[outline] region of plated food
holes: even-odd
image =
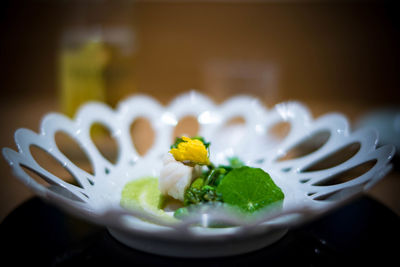
[[[163,158],[163,166],[160,173],[160,177],[142,177],[127,183],[122,191],[121,202],[122,206],[129,209],[142,209],[162,217],[168,217],[168,211],[174,210],[173,217],[179,219],[198,209],[199,205],[212,203],[242,212],[248,215],[267,208],[282,206],[284,195],[282,191],[274,182],[270,175],[260,168],[246,166],[238,157],[232,157],[228,159],[229,165],[214,165],[209,159],[210,142],[206,142],[204,138],[198,136],[190,138],[183,135],[181,138],[176,138],[175,143],[171,145],[170,150]]]

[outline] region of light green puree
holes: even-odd
[[[122,191],[120,205],[127,209],[138,209],[152,214],[168,220],[175,219],[164,211],[164,208],[167,203],[169,198],[162,195],[158,187],[158,178],[149,176],[145,176],[134,180],[127,183],[124,187]]]

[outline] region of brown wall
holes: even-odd
[[[308,99],[345,101],[350,98],[371,105],[399,103],[400,68],[399,23],[394,5],[378,3],[352,3],[317,1],[312,3],[294,2],[285,3],[195,3],[138,3],[123,10],[133,10],[126,21],[137,29],[138,47],[135,63],[130,66],[136,77],[136,91],[157,95],[160,100],[167,100],[177,93],[193,88],[213,94],[216,99],[224,98],[227,94],[247,92],[260,96],[269,103],[289,99],[308,100]],[[57,91],[57,50],[64,27],[75,23],[73,14],[78,8],[69,1],[10,1],[1,10],[0,85],[5,96],[19,97],[23,94],[46,95],[55,96]],[[120,16],[118,6],[107,15],[108,24]]]

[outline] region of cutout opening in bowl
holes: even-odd
[[[246,122],[245,118],[241,116],[237,116],[230,118],[224,125],[225,127],[234,126],[241,125],[239,126],[244,126]]]
[[[320,149],[329,140],[330,136],[331,135],[329,131],[325,130],[326,131],[319,131],[315,133],[312,134],[299,143],[295,145],[290,149],[281,157],[280,157],[276,160],[279,162],[300,158],[306,156]]]
[[[111,131],[104,125],[100,123],[96,122],[91,125],[90,132],[90,137],[100,153],[101,153],[103,157],[113,164],[117,162],[119,152],[116,140],[112,137]]]
[[[361,146],[359,142],[355,142],[347,145],[339,149],[333,153],[323,158],[312,164],[303,170],[300,171],[303,172],[307,172],[318,171],[331,168],[339,165],[345,162],[354,156],[360,150]]]
[[[55,132],[55,141],[58,148],[70,161],[78,167],[93,175],[94,171],[92,164],[89,158],[85,152],[77,142],[77,141],[68,134],[61,131]]]
[[[64,181],[68,183],[82,188],[82,186],[79,182],[69,170],[61,163],[49,153],[43,149],[35,145],[30,145],[30,151],[34,159],[41,167],[54,175]],[[46,177],[41,177],[42,180],[49,182],[49,180],[46,180]],[[42,175],[38,173],[39,176],[43,176]],[[27,168],[25,165],[25,169]]]
[[[280,121],[282,122],[279,122],[270,127],[267,132],[267,136],[268,138],[279,142],[285,139],[288,135],[291,129],[291,125],[289,122],[285,121]]]
[[[155,132],[149,120],[143,117],[139,117],[134,120],[130,127],[130,133],[132,142],[136,150],[139,155],[144,156],[150,149],[154,143],[155,139]]]
[[[54,192],[74,201],[84,202],[84,201],[76,196],[67,189],[60,186],[52,181],[47,177],[38,172],[34,169],[22,164],[20,164],[21,169],[36,182],[41,185]],[[86,194],[86,198],[90,198],[87,196]]]
[[[175,127],[173,134],[173,140],[171,140],[171,144],[175,142],[175,137],[180,137],[184,135],[190,137],[197,136],[200,128],[199,123],[197,118],[193,116],[184,116],[186,117],[181,118]]]
[[[353,195],[357,194],[357,192],[361,192],[366,183],[365,182],[359,184],[347,187],[329,192],[323,193],[319,195],[312,196],[311,198],[315,201],[327,202],[338,201],[346,199],[350,196]]]
[[[314,183],[311,185],[318,186],[327,186],[341,184],[352,180],[364,174],[374,167],[377,162],[377,159],[373,159],[360,164],[353,167],[342,172],[340,172],[334,175],[327,178]]]

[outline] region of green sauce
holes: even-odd
[[[120,205],[127,209],[140,209],[150,213],[164,217],[170,217],[162,208],[164,204],[166,198],[162,195],[158,188],[158,178],[152,177],[147,176],[136,179],[130,182],[125,185],[122,191]]]

